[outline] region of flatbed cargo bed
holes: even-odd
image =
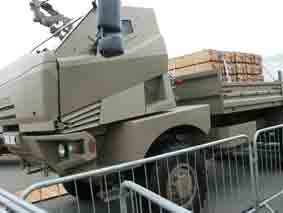
[[[174,89],[178,105],[195,104],[209,104],[210,106],[212,115],[220,115],[253,110],[259,110],[267,108],[277,107],[283,105],[283,91],[282,82],[279,81],[275,82],[251,82],[231,83],[223,82],[219,73],[216,69],[204,72],[196,73],[182,73],[172,72],[172,74],[176,79],[182,80],[182,84],[177,85],[175,89]]]

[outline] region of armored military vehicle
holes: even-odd
[[[82,172],[165,153],[205,143],[212,128],[264,118],[266,126],[271,120],[279,123],[283,101],[281,82],[247,85],[243,84],[223,85],[219,80],[217,72],[209,71],[205,74],[193,76],[172,76],[168,74],[168,56],[164,39],[160,32],[154,10],[146,8],[121,7],[119,0],[99,0],[98,4],[93,3],[91,10],[83,17],[73,20],[61,15],[48,2],[35,0],[31,2],[31,7],[35,14],[34,20],[50,28],[53,35],[34,49],[31,53],[25,55],[1,71],[0,88],[0,121],[3,137],[12,134],[17,138],[13,141],[2,140],[1,149],[21,157],[24,166],[30,168],[29,173],[51,170],[61,176]],[[185,182],[194,183],[194,177],[189,170],[197,170],[197,174],[201,174],[203,163],[201,158],[198,164],[179,167],[173,161],[170,166],[171,175],[175,177],[179,170],[188,170]],[[190,201],[189,206],[199,206],[203,203],[188,192],[183,199]],[[78,185],[78,190],[88,197],[88,191],[84,189],[86,184],[82,180]],[[74,187],[66,185],[66,189],[74,195]],[[176,79],[182,80],[184,84],[174,85]],[[166,185],[169,177],[159,179]],[[45,10],[51,15],[47,17],[41,10]],[[55,38],[60,43],[54,47]],[[166,196],[166,186],[161,194]],[[204,181],[204,177],[199,177],[199,181]],[[243,95],[248,88],[249,94]],[[201,189],[202,194],[207,190]],[[182,165],[189,164],[184,161]],[[204,183],[199,187],[205,187]],[[204,194],[201,200],[205,200]],[[50,42],[53,46],[51,50]]]

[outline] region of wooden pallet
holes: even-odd
[[[261,56],[253,54],[244,53],[236,52],[225,52],[213,50],[204,50],[199,52],[172,59],[169,60],[169,71],[174,71],[175,75],[177,76],[190,74],[208,71],[212,70],[216,70],[224,76],[223,80],[225,81],[229,78],[226,77],[228,74],[233,81],[263,81],[263,71],[262,60]]]
[[[224,63],[216,62],[210,62],[206,63],[190,66],[177,69],[173,70],[180,73],[194,73],[212,70],[217,70],[222,73],[226,72],[225,71],[225,67]],[[238,74],[244,74],[257,75],[262,74],[262,67],[258,65],[246,64],[227,64],[227,67],[229,71],[229,74],[233,75]]]
[[[68,195],[67,191],[65,189],[62,184],[58,185],[57,185],[49,187],[44,188],[40,190],[37,190],[31,193],[27,199],[28,202],[31,203],[36,203],[49,200],[54,199],[59,197]],[[17,196],[19,197],[21,193],[22,192],[17,192],[16,195]]]
[[[223,59],[224,60],[228,63],[233,63],[250,64],[262,66],[262,57],[258,55],[254,54],[245,53],[237,52],[232,52],[222,51],[212,50],[208,49],[210,50],[204,50],[194,53],[171,59],[169,59],[169,70],[179,69],[182,68],[190,66],[202,64],[210,62],[218,62],[223,63]]]
[[[202,64],[209,62],[216,62],[221,61],[221,56],[216,52],[212,50],[206,50],[198,52],[191,54],[190,54],[175,58],[169,60],[169,70],[177,69],[195,65]]]
[[[264,79],[263,75],[252,75],[244,74],[242,75],[231,75],[230,78],[232,82],[257,82],[264,81]],[[227,81],[229,80],[227,76],[223,75],[222,78],[223,81]]]

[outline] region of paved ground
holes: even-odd
[[[32,184],[42,180],[43,180],[47,179],[38,174],[36,175],[26,175],[26,174],[20,167],[19,162],[17,159],[13,158],[0,158],[0,187],[14,193],[24,189]]]
[[[237,213],[242,212],[250,206],[254,198],[254,195],[252,191],[249,169],[249,165],[243,161],[243,164],[225,161],[224,163],[216,162],[215,163],[208,161],[207,165],[209,168],[207,174],[213,177],[208,180],[209,184],[209,192],[208,197],[209,213]],[[25,188],[31,184],[46,179],[38,175],[28,176],[20,169],[19,165],[12,162],[0,162],[0,187],[8,190],[11,192],[19,191]],[[77,200],[70,196],[66,196],[55,200],[46,202],[40,205],[41,207],[46,208],[51,212],[66,212],[70,213],[81,212],[88,213],[93,211],[91,202],[80,202],[78,207],[77,204]],[[270,169],[262,168],[260,170],[260,179],[262,187],[261,196],[263,196],[273,192],[278,192],[283,184],[282,172],[275,170],[275,165],[272,173]],[[108,206],[107,204],[100,201],[95,201],[96,212],[100,213],[109,212],[119,212],[119,202],[113,202]],[[273,205],[278,212],[283,212],[283,195],[280,199],[270,203]],[[266,210],[262,210],[263,213],[270,212]]]

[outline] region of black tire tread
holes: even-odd
[[[188,148],[192,146],[192,145],[193,144],[188,141],[177,140],[175,135],[173,134],[166,134],[159,138],[158,143],[152,151],[151,154],[153,156],[172,152]],[[197,173],[198,185],[198,192],[201,196],[195,199],[197,199],[197,204],[194,205],[194,213],[199,213],[204,206],[204,202],[206,199],[206,194],[207,188],[206,190],[205,175],[204,162],[203,155],[200,154],[202,153],[198,153],[197,156],[197,160],[195,161],[195,165],[191,165],[196,171]],[[153,186],[155,182],[156,184],[157,179],[157,175],[151,175],[149,179],[150,184],[151,188],[149,188],[155,192],[157,192],[157,188]],[[187,134],[187,139],[191,139],[192,135]],[[164,196],[163,193],[162,196]]]

